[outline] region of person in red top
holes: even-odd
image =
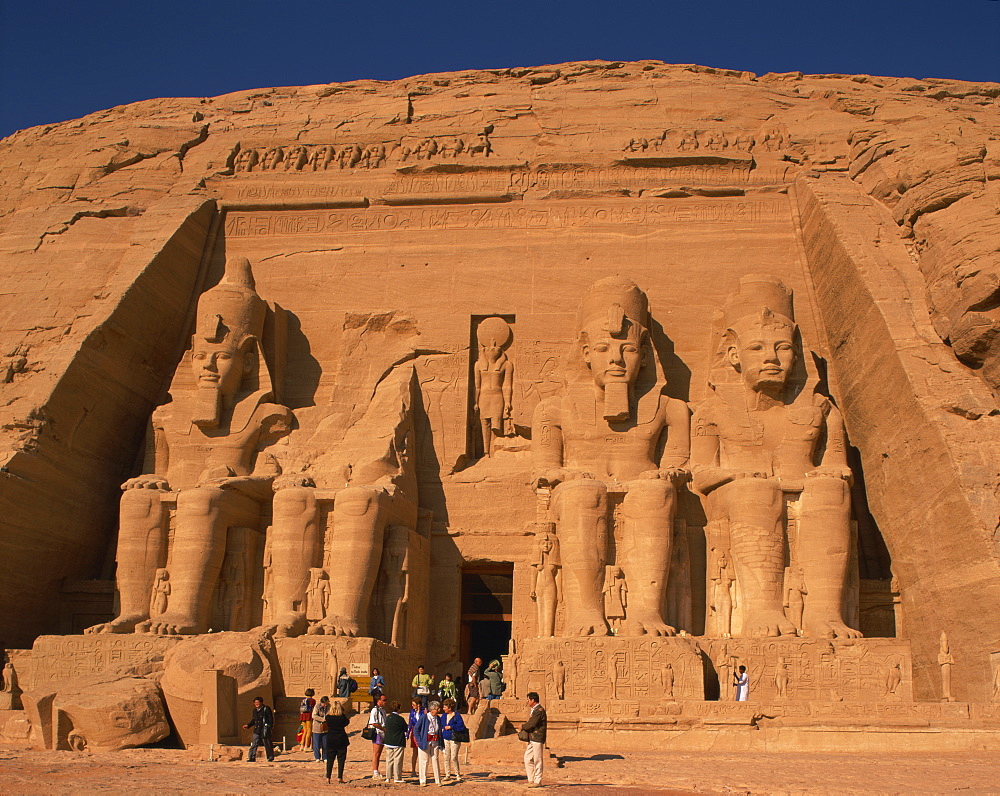
[[[301,726],[300,728],[301,736],[299,751],[305,751],[312,750],[312,722],[313,718],[312,713],[316,703],[314,697],[315,691],[310,688],[305,690],[305,695],[300,704],[300,713],[299,718]]]

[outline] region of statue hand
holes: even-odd
[[[555,468],[537,472],[533,478],[533,482],[536,488],[553,488],[563,481],[567,480],[568,474],[566,470],[559,468]]]
[[[838,478],[848,482],[853,481],[853,474],[850,468],[845,465],[822,465],[806,473],[807,478],[823,477],[834,478]]]
[[[530,599],[534,601],[536,601],[537,600],[537,596],[535,591],[530,592]]]
[[[169,491],[170,487],[167,481],[164,477],[153,474],[148,474],[129,479],[121,487],[122,490],[137,489],[153,489],[163,491]]]
[[[311,477],[304,473],[291,473],[283,474],[274,480],[273,487],[276,491],[282,489],[294,487],[315,487],[315,483]]]
[[[474,405],[473,409],[474,413],[478,414],[479,412],[479,405],[477,401]]]

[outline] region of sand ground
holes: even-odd
[[[1000,793],[1000,756],[992,753],[906,754],[879,755],[792,753],[757,755],[728,753],[652,752],[596,755],[559,750],[559,765],[547,765],[546,791],[587,794],[696,793],[753,794],[914,794],[959,792],[965,794]],[[171,749],[137,749],[111,753],[84,753],[32,750],[0,744],[0,794],[118,793],[155,792],[159,794],[191,793],[246,794],[276,793],[416,790],[415,778],[404,785],[391,786],[369,779],[368,744],[357,740],[350,746],[345,785],[327,785],[321,765],[302,752],[279,755],[274,763],[216,762],[193,760],[190,752]],[[487,767],[473,762],[464,772],[465,782],[444,786],[457,794],[503,794],[527,792],[523,768],[512,763]]]

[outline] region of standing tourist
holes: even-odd
[[[474,713],[479,700],[479,684],[482,661],[481,657],[476,657],[467,672],[466,699],[468,714]]]
[[[451,672],[445,674],[445,677],[438,683],[438,696],[443,700],[452,699],[456,699],[457,695],[457,689],[456,684],[453,680]]]
[[[247,762],[255,762],[257,750],[263,742],[268,763],[274,761],[274,752],[272,739],[273,715],[272,709],[264,703],[262,697],[255,697],[253,701],[254,707],[250,722],[244,725],[245,729],[253,729],[252,739],[247,758]]]
[[[386,701],[386,696],[380,694],[370,712],[367,726],[375,731],[372,740],[372,780],[380,779],[379,766],[384,744],[384,729],[386,717],[385,709]]]
[[[467,740],[468,732],[462,716],[457,712],[457,705],[454,698],[448,698],[443,701],[444,715],[441,719],[442,727],[442,737],[444,741],[444,757],[445,779],[453,779],[456,783],[461,781],[459,758],[459,752],[462,741]]]
[[[339,677],[337,681],[337,698],[349,700],[358,687],[356,680],[348,676],[346,667],[341,667]]]
[[[378,696],[384,693],[385,689],[385,683],[384,679],[377,668],[372,668],[369,687],[369,694],[374,702]]]
[[[418,769],[420,785],[427,785],[427,772],[428,762],[432,766],[435,784],[441,785],[440,772],[440,755],[443,748],[443,739],[441,735],[441,719],[439,715],[440,703],[433,701],[428,704],[427,711],[420,716],[415,728],[415,733],[418,749]]]
[[[344,783],[344,770],[349,739],[347,733],[349,721],[344,709],[344,701],[336,700],[332,702],[325,718],[326,730],[326,777],[329,784],[331,778],[334,759],[336,759],[338,768],[338,783]]]
[[[529,717],[522,725],[521,730],[518,734],[519,739],[526,742],[524,757],[525,770],[529,783],[528,787],[536,788],[542,786],[542,780],[544,756],[544,748],[546,740],[547,720],[545,709],[539,704],[539,696],[537,692],[528,692],[526,699],[529,709]]]
[[[431,689],[433,684],[433,675],[425,673],[425,667],[422,665],[418,667],[418,674],[412,679],[413,696],[421,699],[422,706],[426,711],[431,693]]]
[[[486,672],[485,677],[489,684],[489,691],[487,697],[488,700],[493,700],[501,698],[504,689],[500,669],[500,664],[499,660],[493,660],[489,665]]]
[[[386,717],[384,737],[387,759],[386,781],[398,784],[404,783],[402,773],[407,731],[407,721],[399,715],[401,707],[399,701],[392,701],[388,707],[389,712]]]
[[[422,707],[422,701],[418,698],[413,698],[411,702],[407,732],[407,737],[409,740],[409,745],[412,750],[410,772],[411,777],[417,777],[417,767],[418,749],[415,731],[416,725],[422,714],[425,712]]]
[[[327,755],[326,750],[327,748],[325,726],[325,719],[330,709],[330,701],[328,696],[323,696],[317,705],[313,708],[311,721],[312,725],[312,741],[314,757],[315,761],[322,761],[326,759]]]
[[[300,723],[299,738],[300,744],[299,751],[306,751],[312,748],[312,713],[317,701],[313,698],[315,693],[313,689],[309,688],[304,691],[305,696],[300,703],[300,712],[299,719]]]
[[[739,665],[737,673],[734,673],[735,701],[747,701],[749,694],[749,679],[745,665]]]

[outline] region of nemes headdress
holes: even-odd
[[[644,292],[630,279],[616,276],[603,279],[593,284],[584,295],[578,317],[578,328],[582,331],[597,319],[604,319],[603,329],[616,338],[627,334],[629,321],[639,327],[641,332],[649,329],[648,300]]]
[[[751,274],[741,278],[737,290],[729,296],[723,308],[723,317],[726,330],[739,334],[747,329],[756,327],[795,328],[792,293],[779,279],[766,275]]]
[[[266,304],[257,294],[249,260],[244,257],[232,257],[227,260],[224,277],[219,284],[204,293],[199,300],[196,337],[211,343],[227,343],[237,348],[251,335],[259,342],[262,338],[267,309]]]

